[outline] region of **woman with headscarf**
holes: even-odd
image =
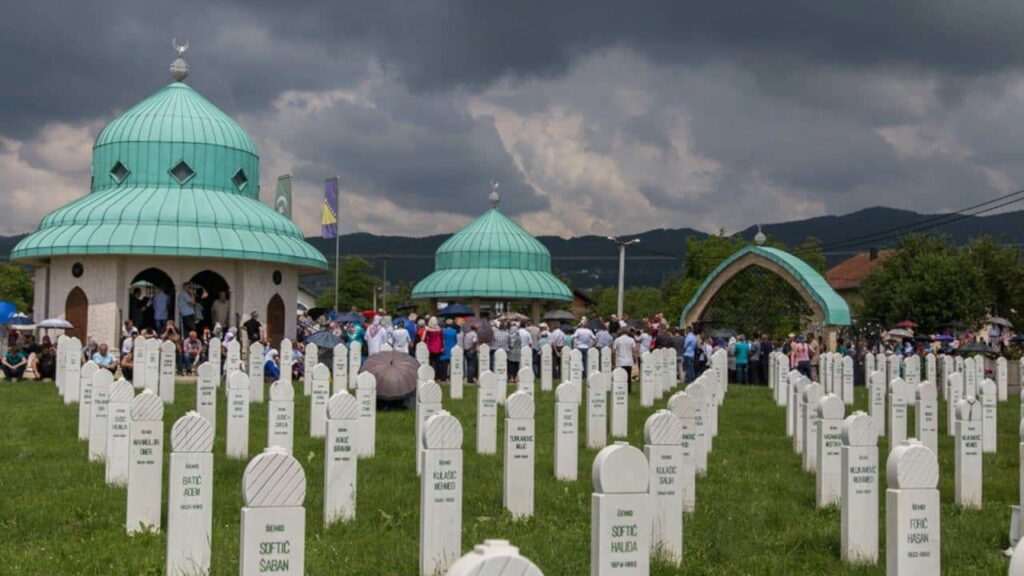
[[[368,355],[372,355],[380,352],[386,338],[387,333],[385,329],[381,324],[382,317],[378,315],[374,317],[371,325],[366,334],[366,338],[368,350]]]
[[[280,379],[280,369],[277,361],[278,351],[271,348],[265,353],[264,370],[264,378],[266,382],[272,383]]]
[[[438,324],[437,318],[432,316],[429,320],[424,330],[423,339],[430,355],[430,364],[434,369],[436,378],[440,378],[443,376],[441,362],[441,358],[444,349],[442,332]]]

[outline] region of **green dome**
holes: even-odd
[[[475,221],[455,234],[440,246],[435,255],[435,271],[416,285],[412,293],[413,298],[468,298],[472,297],[512,299],[572,300],[571,291],[551,273],[550,254],[544,246],[520,226],[494,207]]]
[[[220,257],[287,263],[322,269],[328,267],[323,255],[306,243],[298,226],[259,201],[259,158],[255,145],[241,126],[185,83],[174,82],[114,119],[100,133],[94,145],[90,193],[45,216],[38,231],[22,240],[11,253],[14,259],[83,254],[127,254]]]

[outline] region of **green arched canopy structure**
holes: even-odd
[[[707,277],[684,309],[680,321],[683,326],[694,324],[699,321],[718,293],[731,279],[751,266],[759,266],[775,273],[787,281],[803,298],[814,312],[814,319],[828,326],[845,326],[850,324],[851,318],[848,304],[827,282],[822,276],[803,260],[783,250],[759,246],[749,246],[740,250],[724,261]]]

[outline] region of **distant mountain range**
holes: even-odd
[[[832,265],[858,252],[867,251],[871,246],[884,247],[894,245],[898,233],[932,227],[928,230],[944,234],[959,244],[979,235],[990,234],[1009,244],[1024,243],[1024,211],[1007,212],[990,216],[962,217],[922,214],[911,211],[880,207],[874,207],[839,216],[824,216],[760,226],[765,233],[788,246],[797,246],[810,237],[818,238],[824,245],[828,266]],[[381,274],[386,257],[388,283],[416,282],[432,272],[434,252],[450,235],[438,235],[416,238],[355,233],[341,236],[340,251],[342,256],[360,256],[371,262],[376,274]],[[617,282],[618,264],[618,248],[606,238],[591,235],[567,239],[554,236],[537,237],[550,250],[555,271],[569,278],[574,286],[585,289],[602,285],[611,286]],[[690,237],[704,238],[708,234],[689,228],[657,229],[624,237],[641,239],[640,244],[627,249],[627,280],[629,286],[659,286],[669,276],[679,270],[686,256],[686,240]],[[303,277],[301,284],[317,295],[334,282],[328,274]],[[316,237],[307,239],[331,261],[334,256],[334,241]],[[5,259],[22,236],[0,237],[0,259]],[[742,237],[752,240],[757,231],[756,226],[737,232]],[[947,220],[948,224],[930,227]]]

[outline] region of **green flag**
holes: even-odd
[[[292,210],[291,191],[291,174],[286,174],[278,178],[275,203],[275,210],[282,215],[290,219]]]

